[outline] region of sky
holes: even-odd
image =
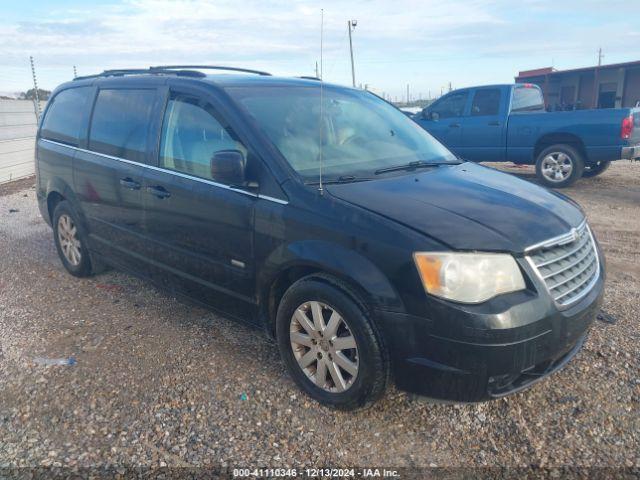
[[[552,66],[561,69],[595,65],[601,47],[607,64],[640,59],[640,2],[625,0],[467,0],[463,1],[407,0],[306,1],[206,0],[62,0],[58,1],[0,0],[0,92],[23,91],[33,86],[28,58],[33,55],[39,88],[51,89],[73,77],[73,66],[81,76],[112,68],[131,68],[162,64],[213,64],[255,68],[286,76],[313,75],[320,58],[321,8],[324,12],[323,77],[328,82],[351,84],[347,21],[358,20],[353,35],[356,82],[399,101],[405,98],[408,83],[411,97],[437,96],[444,89],[491,83],[509,83],[520,70]]]

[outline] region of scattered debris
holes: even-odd
[[[605,323],[612,324],[618,323],[617,322],[617,318],[614,316],[603,311],[600,311],[597,315],[596,319]]]
[[[19,211],[20,210],[11,208],[10,210],[9,208],[9,213],[18,213]]]
[[[242,393],[240,397],[241,400],[244,401],[248,400],[248,397],[246,393]]]
[[[39,365],[50,366],[74,366],[77,362],[74,357],[62,358],[54,358],[36,357],[34,360],[35,363]]]

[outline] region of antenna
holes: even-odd
[[[320,127],[319,160],[319,191],[320,195],[323,195],[323,185],[322,181],[323,167],[323,18],[324,10],[321,8],[321,18],[320,41]]]

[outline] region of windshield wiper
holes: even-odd
[[[384,173],[389,172],[404,170],[411,170],[421,168],[443,165],[447,165],[458,164],[453,162],[435,162],[417,161],[413,161],[408,163],[395,166],[387,167],[379,169],[374,172],[377,175]]]
[[[335,178],[323,179],[322,184],[334,184],[351,183],[355,182],[371,180],[370,178],[362,177],[358,177],[351,175],[345,175]],[[305,182],[306,185],[317,185],[321,182],[317,181],[310,182]]]

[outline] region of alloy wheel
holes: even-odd
[[[309,379],[317,386],[326,391],[334,393],[342,392],[350,388],[358,375],[359,362],[357,342],[347,322],[340,313],[330,306],[316,301],[308,301],[299,306],[295,311],[290,322],[290,343],[295,358],[299,366]]]
[[[62,252],[65,258],[72,266],[79,266],[82,259],[81,248],[81,244],[78,235],[77,227],[70,216],[66,214],[59,216],[57,228],[58,238]]]
[[[571,176],[573,169],[573,162],[570,156],[562,152],[552,152],[544,157],[541,166],[541,170],[544,177],[551,182],[555,183],[559,183],[565,180]]]

